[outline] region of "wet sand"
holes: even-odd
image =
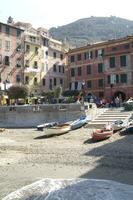
[[[44,134],[44,132],[40,132],[33,129],[8,129],[5,131],[0,133],[0,199],[10,193],[21,187],[34,182],[41,179],[46,178],[83,178],[106,179],[114,180],[120,182],[129,184],[133,184],[133,135],[120,135],[119,133],[115,133],[110,139],[95,143],[91,141],[91,137],[92,129],[84,128],[79,129],[63,135],[51,137],[42,137]]]

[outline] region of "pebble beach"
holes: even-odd
[[[93,129],[82,127],[82,128],[72,131],[63,135],[51,137],[46,137],[44,131],[38,131],[34,129],[7,129],[0,133],[0,199],[1,199],[10,193],[24,186],[45,178],[54,178],[67,179],[76,178],[99,179],[114,180],[119,182],[133,185],[133,135],[123,135],[118,132],[114,134],[110,139],[99,142],[92,142],[91,138],[91,134],[93,131]]]

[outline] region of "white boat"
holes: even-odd
[[[37,126],[37,130],[42,131],[43,131],[44,128],[46,128],[54,126],[58,124],[57,122],[48,122],[50,123],[45,123]]]
[[[66,133],[70,131],[71,129],[71,125],[69,124],[61,124],[51,127],[44,128],[44,131],[46,135],[58,135]]]
[[[128,126],[129,124],[129,120],[117,120],[115,121],[111,124],[114,131],[117,131],[122,129]]]

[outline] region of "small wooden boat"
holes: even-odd
[[[113,129],[96,129],[92,134],[92,140],[94,141],[98,141],[106,139],[111,137],[113,133]]]
[[[37,126],[37,130],[42,131],[43,131],[44,128],[48,128],[54,126],[58,124],[57,122],[48,122],[50,123],[45,123]]]
[[[72,130],[77,129],[81,127],[85,124],[89,122],[90,121],[89,117],[85,116],[81,116],[81,117],[77,119],[70,124],[71,126],[71,128]]]
[[[60,124],[52,127],[48,127],[44,129],[46,135],[58,135],[66,133],[70,131],[71,129],[71,128],[70,124]]]
[[[129,125],[129,121],[127,120],[117,120],[113,122],[112,125],[113,130],[116,131],[120,130],[128,126]]]

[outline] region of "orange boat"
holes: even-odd
[[[92,140],[94,141],[98,141],[106,139],[111,137],[113,133],[113,129],[96,129],[92,134]]]

